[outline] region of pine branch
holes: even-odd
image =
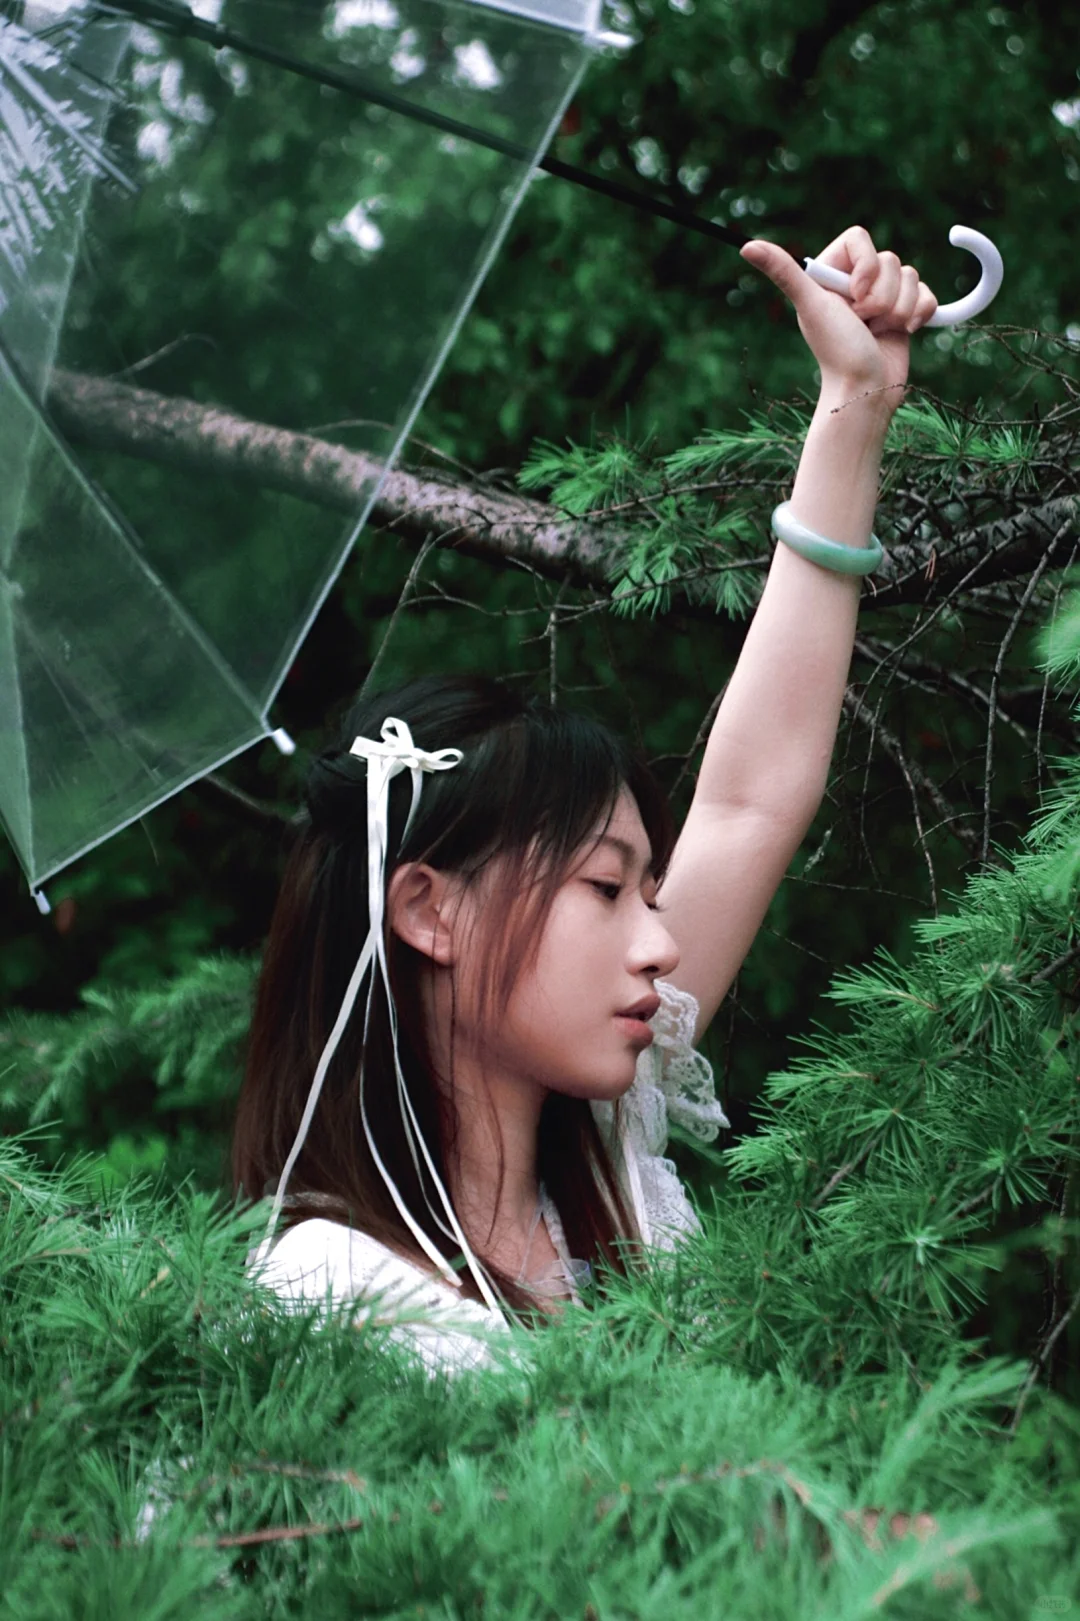
[[[310,1523],[260,1528],[245,1532],[221,1534],[217,1536],[201,1535],[189,1539],[182,1546],[190,1548],[227,1550],[259,1547],[357,1531],[364,1528],[366,1521],[358,1517],[346,1521],[334,1523]],[[105,1544],[95,1543],[91,1538],[50,1532],[35,1527],[30,1533],[33,1540],[47,1542],[71,1552],[104,1546],[113,1549],[137,1548],[140,1541],[115,1538]]]
[[[636,1490],[624,1480],[617,1492],[601,1495],[595,1503],[595,1520],[627,1514],[632,1497],[647,1494],[661,1496],[715,1482],[749,1480],[766,1476],[778,1477],[805,1510],[815,1505],[816,1489],[781,1460],[765,1459],[740,1467],[727,1460],[702,1471],[687,1470],[669,1478],[660,1477]],[[377,1508],[366,1520],[357,1516],[337,1522],[308,1522],[297,1525],[278,1525],[213,1536],[199,1535],[184,1541],[181,1547],[227,1549],[252,1548],[361,1531],[379,1517]],[[881,1507],[841,1508],[838,1519],[861,1535],[864,1545],[880,1552],[882,1529],[895,1541],[913,1535],[923,1544],[941,1531],[935,1517],[925,1511],[885,1513]],[[235,1473],[250,1471],[276,1474],[288,1479],[347,1484],[364,1494],[367,1484],[352,1470],[317,1470],[298,1465],[254,1464],[234,1467],[234,1477],[211,1477],[183,1494],[186,1500],[215,1486],[234,1483]],[[144,1539],[112,1538],[105,1545],[88,1538],[33,1527],[30,1537],[70,1551],[99,1547],[137,1548]],[[785,1499],[774,1498],[769,1504],[772,1527],[787,1544]],[[819,1556],[826,1562],[834,1556],[834,1544],[823,1521],[816,1525]],[[506,1487],[495,1486],[489,1493],[490,1502],[509,1503],[512,1495]],[[436,1496],[422,1510],[431,1515],[443,1515],[446,1505]],[[400,1523],[402,1515],[396,1511],[387,1516],[389,1524]],[[759,1534],[755,1545],[760,1552],[765,1538]],[[595,1482],[587,1475],[582,1483],[590,1489]]]
[[[887,757],[893,760],[904,775],[917,810],[916,789],[925,792],[940,817],[940,825],[945,826],[973,854],[979,850],[979,835],[975,830],[964,825],[962,812],[958,811],[917,763],[908,759],[898,738],[880,719],[876,713],[871,713],[861,696],[849,687],[843,699],[844,712],[855,722],[869,731]],[[926,844],[920,821],[917,825],[921,845],[926,854]]]
[[[309,435],[267,425],[185,399],[166,396],[110,379],[56,370],[47,402],[58,425],[70,440],[195,474],[225,476],[355,517],[383,471],[379,460]],[[610,524],[568,518],[553,506],[520,496],[397,468],[388,473],[369,522],[419,544],[435,536],[472,555],[501,562],[517,560],[549,576],[611,592],[610,559],[627,537]],[[1043,556],[1052,537],[1076,520],[1080,498],[1070,492],[990,522],[969,526],[952,541],[914,540],[891,545],[882,568],[870,579],[865,607],[881,608],[917,601],[975,580],[982,585],[1026,577]],[[680,611],[714,621],[714,609],[679,592]]]

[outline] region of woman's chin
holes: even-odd
[[[633,1085],[636,1075],[636,1061],[632,1060],[627,1063],[605,1066],[602,1070],[599,1066],[583,1079],[581,1087],[577,1094],[588,1098],[592,1101],[606,1101],[613,1102],[627,1093]]]

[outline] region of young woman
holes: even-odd
[[[917,273],[852,226],[817,258],[852,275],[853,301],[819,286],[779,247],[759,239],[741,250],[789,297],[821,374],[821,390],[790,498],[773,516],[778,544],[762,597],[707,742],[691,808],[676,841],[664,799],[645,766],[601,725],[517,697],[491,679],[427,679],[360,701],[348,716],[341,743],[318,758],[309,777],[306,820],[288,865],[265,954],[234,1140],[234,1182],[249,1199],[275,1195],[269,1233],[253,1261],[264,1283],[294,1301],[357,1299],[419,1307],[420,1320],[404,1328],[430,1368],[484,1360],[484,1348],[459,1329],[559,1309],[599,1259],[621,1272],[698,1224],[665,1149],[669,1116],[709,1139],[726,1121],[713,1095],[711,1070],[694,1048],[728,990],[825,790],[854,637],[861,575],[881,552],[871,533],[883,441],[907,380],[909,339],[938,306]]]

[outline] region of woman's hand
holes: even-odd
[[[878,252],[865,228],[852,225],[815,257],[823,264],[850,273],[855,301],[819,285],[782,247],[759,238],[741,248],[739,255],[766,274],[794,304],[801,332],[820,366],[823,383],[834,380],[846,388],[877,392],[890,414],[902,403],[908,372],[910,337],[938,308],[938,301],[911,265],[902,265],[894,252]]]

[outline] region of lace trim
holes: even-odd
[[[673,1161],[665,1157],[671,1120],[701,1141],[712,1141],[729,1122],[715,1095],[712,1066],[692,1045],[700,1010],[695,997],[666,981],[654,982],[662,1003],[651,1023],[655,1040],[640,1056],[634,1082],[619,1106],[622,1118],[622,1181],[633,1203],[645,1244],[669,1250],[682,1234],[701,1229]],[[614,1134],[614,1106],[607,1102],[593,1102],[592,1109],[610,1147]]]
[[[578,1305],[582,1304],[577,1287],[591,1282],[592,1270],[589,1262],[580,1258],[570,1257],[563,1227],[557,1208],[541,1181],[540,1188],[540,1204],[550,1238],[560,1258],[560,1266],[540,1281],[540,1292],[547,1294],[560,1294],[568,1288],[571,1300]],[[531,1287],[537,1289],[537,1280],[533,1280]]]
[[[664,1096],[669,1118],[695,1137],[708,1142],[715,1140],[721,1127],[730,1129],[730,1123],[715,1095],[714,1077],[711,1064],[693,1045],[700,1008],[695,996],[659,979],[654,985],[661,998],[661,1006],[651,1023],[655,1040],[644,1056],[652,1058],[656,1073],[646,1084],[658,1085]]]

